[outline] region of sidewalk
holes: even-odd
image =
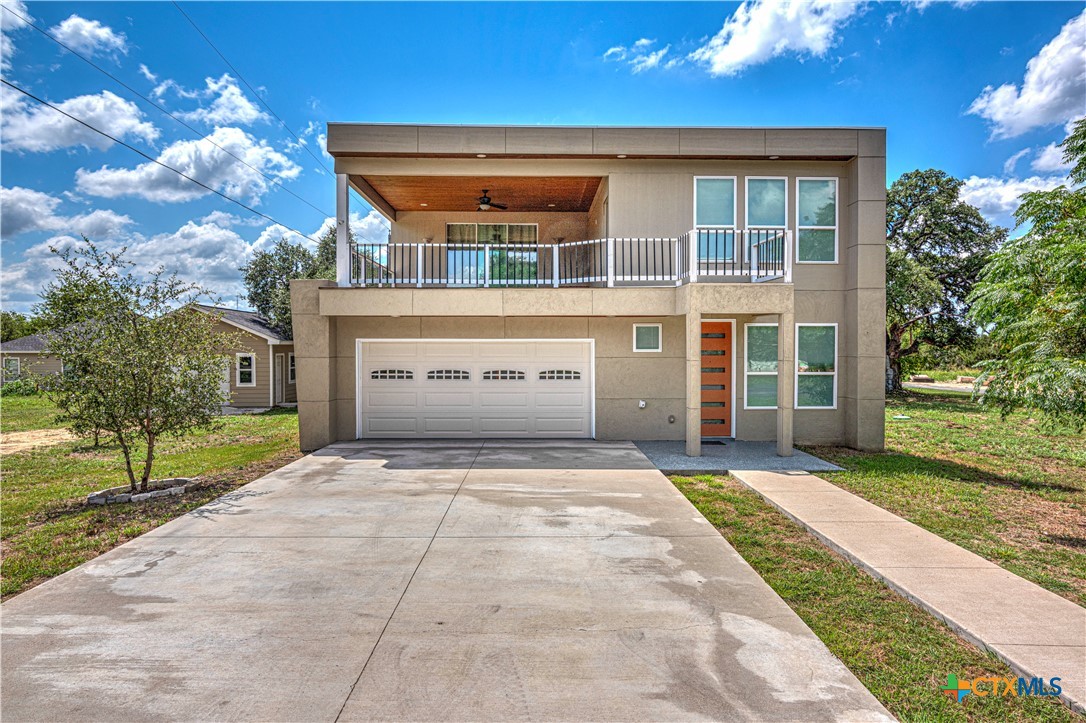
[[[1061,678],[1062,698],[1073,710],[1086,714],[1086,609],[1023,579],[990,562],[807,472],[731,471],[732,475],[843,556],[899,593],[942,620],[966,640],[997,655],[1022,677]]]

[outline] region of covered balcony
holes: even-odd
[[[337,280],[340,286],[438,288],[530,288],[679,286],[696,282],[717,283],[791,281],[792,231],[785,228],[696,227],[671,236],[615,236],[607,232],[615,225],[629,231],[626,219],[608,218],[607,177],[341,176],[338,212],[340,239]],[[347,183],[393,222],[387,243],[351,242],[347,230]]]

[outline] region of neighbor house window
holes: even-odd
[[[661,332],[662,324],[635,324],[633,327],[633,352],[662,352],[662,336]]]
[[[796,260],[801,263],[838,263],[837,239],[837,178],[799,178],[797,182],[797,229]]]
[[[694,177],[694,225],[698,239],[699,259],[713,261],[731,260],[734,255],[734,244],[736,205],[736,179],[732,177]]]
[[[837,365],[837,324],[796,324],[796,380],[795,403],[796,408],[829,409],[836,409]]]
[[[746,225],[747,229],[762,228],[784,228],[786,224],[787,188],[787,178],[747,177],[746,182]]]
[[[765,323],[745,324],[745,409],[775,409],[778,403],[778,325]]]
[[[296,381],[296,366],[295,355],[292,353],[288,353],[288,382],[293,385]]]
[[[20,359],[17,357],[7,357],[3,359],[3,382],[7,382],[17,380],[20,375]]]
[[[256,385],[255,354],[249,353],[238,353],[236,356],[236,386],[241,387],[250,387]]]

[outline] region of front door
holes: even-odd
[[[706,321],[702,323],[701,344],[701,438],[732,437],[731,423],[733,400],[732,378],[733,350],[733,321]]]

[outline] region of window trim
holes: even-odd
[[[838,177],[810,177],[805,176],[796,178],[795,238],[793,263],[809,265],[831,265],[839,263],[840,221],[840,185]],[[799,189],[800,181],[832,181],[834,185],[835,213],[834,226],[800,226]],[[834,234],[834,257],[832,261],[799,261],[800,230],[832,230]]]
[[[287,380],[288,384],[296,384],[296,358],[294,352],[289,352],[287,356]]]
[[[840,364],[839,353],[839,326],[837,322],[807,322],[795,324],[794,349],[794,367],[795,371],[794,386],[794,409],[815,410],[836,410],[838,406],[838,373]],[[834,372],[801,372],[799,368],[799,330],[803,327],[834,327]],[[798,402],[799,388],[799,378],[801,376],[833,376],[833,406],[800,406]]]
[[[716,229],[723,230],[734,230],[738,228],[738,176],[708,175],[693,175],[692,221],[692,229],[696,230],[705,229],[712,230]],[[733,221],[731,225],[710,225],[697,223],[697,184],[699,180],[731,180],[733,184],[733,196],[732,213]]]
[[[780,371],[779,348],[778,352],[778,370],[771,372],[755,372],[749,371],[749,336],[748,329],[752,327],[772,327],[777,329],[779,338],[779,323],[760,322],[744,324],[743,364],[744,368],[744,410],[777,410],[780,405]],[[777,378],[777,388],[778,404],[771,406],[750,406],[749,401],[749,387],[748,376],[771,376]]]
[[[789,193],[789,178],[786,176],[745,176],[744,189],[744,228],[749,229],[787,229]],[[749,187],[750,180],[772,180],[784,182],[784,205],[783,224],[779,225],[773,224],[769,225],[761,224],[754,224],[750,223],[749,202],[750,198]]]
[[[3,359],[3,366],[0,370],[0,383],[6,383],[9,381],[16,381],[22,378],[22,373],[21,368],[22,366],[20,357],[11,355],[13,356],[5,356]],[[7,369],[7,365],[9,361],[15,361],[15,375],[10,379],[8,378]]]
[[[235,386],[239,388],[249,388],[257,386],[257,376],[256,369],[257,361],[255,352],[237,352],[235,355]],[[240,362],[242,357],[249,357],[252,361],[251,367],[252,381],[248,383],[241,382],[241,373],[242,371]]]
[[[661,353],[663,345],[662,323],[634,323],[632,326],[632,351],[635,353]],[[642,327],[655,327],[658,332],[658,344],[656,349],[641,349],[637,348],[637,330]]]

